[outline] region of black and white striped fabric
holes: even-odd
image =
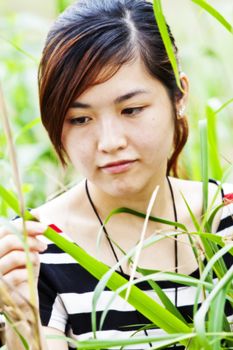
[[[50,242],[48,242],[48,249],[40,255],[41,259],[41,268],[38,286],[39,290],[40,310],[42,324],[60,330],[73,339],[86,340],[93,337],[91,322],[91,316],[93,292],[98,281],[83,268],[72,258]],[[138,329],[143,325],[150,323],[147,319],[136,311],[131,305],[127,303],[120,297],[116,297],[112,303],[101,331],[97,331],[97,338],[102,339],[106,339],[129,338]],[[175,298],[175,290],[177,287],[177,302],[178,308],[181,313],[188,322],[192,322],[192,309],[195,298],[196,289],[193,287],[182,286],[168,281],[157,282],[170,299],[174,304]],[[233,185],[224,185],[225,198],[229,202],[224,206],[220,223],[217,231],[220,236],[232,237],[233,231],[233,202],[228,194],[233,193]],[[110,290],[106,289],[102,294],[97,305],[97,326],[102,312],[106,307],[113,294]],[[147,282],[143,282],[137,285],[156,301],[159,302],[158,298]],[[151,349],[151,344],[143,344],[124,347],[124,349]],[[151,329],[146,332],[151,336],[165,335],[163,331],[159,329]],[[225,260],[228,267],[232,266],[232,255],[225,255]],[[228,305],[226,308],[226,315],[232,317],[233,310]],[[199,278],[199,271],[195,270],[190,276]],[[134,336],[145,336],[144,332],[140,331]],[[184,349],[184,347],[177,345],[175,349]],[[65,234],[58,230],[60,235],[64,235],[67,238]],[[128,275],[123,275],[128,279]],[[69,348],[72,349],[71,343]]]

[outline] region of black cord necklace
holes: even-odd
[[[94,204],[89,191],[87,179],[85,181],[85,188],[87,197],[92,208],[100,224],[103,228],[103,230],[108,241],[113,254],[118,264],[119,260],[118,257],[111,240],[105,226],[104,225],[102,220]],[[174,195],[173,189],[170,180],[168,176],[167,175],[167,179],[171,195],[174,216],[175,222],[178,222],[177,213]],[[177,235],[175,235],[174,246],[174,255],[175,259],[174,263],[175,267],[175,272],[178,273],[178,252]],[[175,305],[177,308],[177,301],[178,291],[177,287],[175,287]],[[124,274],[123,270],[121,266],[119,266],[120,271],[123,275]],[[148,335],[146,330],[144,330],[145,334]],[[152,347],[152,344],[150,344],[150,347]],[[177,229],[177,227],[174,228]]]
[[[118,264],[119,260],[111,240],[104,224],[103,223],[102,219],[100,217],[96,208],[90,195],[89,189],[88,187],[87,178],[85,181],[85,188],[87,197],[95,214],[98,219],[98,220],[103,228],[103,230],[108,241],[111,249],[115,258]],[[119,266],[120,271],[123,275],[124,274],[123,270],[121,266]]]

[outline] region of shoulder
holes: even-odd
[[[180,179],[174,179],[173,180],[176,187],[178,191],[177,196],[178,196],[180,192],[180,200],[182,207],[183,211],[185,211],[185,207],[183,197],[184,197],[196,217],[201,219],[203,216],[203,183],[200,181],[196,181]],[[216,208],[224,203],[226,199],[233,191],[233,185],[229,184],[220,184],[216,181],[210,180],[208,184],[208,209],[210,213]],[[219,209],[215,217],[213,224],[213,230],[215,233],[218,229],[222,219],[225,214],[225,206]]]
[[[53,225],[69,238],[83,247],[89,246],[91,247],[96,245],[92,244],[93,238],[93,232],[98,232],[99,226],[97,222],[86,196],[85,187],[85,181],[83,180],[69,190],[59,196],[37,208],[32,211],[39,221],[48,225]]]
[[[82,181],[70,189],[60,195],[38,207],[32,210],[33,214],[42,222],[48,225],[54,224],[62,230],[65,231],[66,227],[66,224],[75,213],[78,221],[79,216],[83,216],[85,211],[84,198],[85,198],[84,185],[83,181]]]
[[[222,186],[224,197],[224,198],[228,198],[229,200],[233,202],[233,184],[229,183],[223,183]]]
[[[223,200],[223,204],[224,204],[223,208],[220,222],[218,230],[220,234],[224,236],[228,236],[232,237],[233,223],[233,184],[228,183],[224,183],[223,185],[222,183]]]
[[[186,199],[190,198],[194,199],[199,203],[202,205],[203,197],[203,182],[199,181],[187,180],[182,179],[174,178],[174,182],[179,190],[184,196]],[[214,181],[210,180],[208,184],[208,202],[211,203],[212,201],[216,202],[213,204],[221,204],[223,199],[221,188],[217,181]]]

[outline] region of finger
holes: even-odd
[[[17,236],[13,235],[8,235],[6,236],[0,240],[0,258],[1,258],[12,251],[16,250],[23,251],[24,249],[24,243]],[[37,239],[33,237],[28,237],[27,242],[30,251],[33,251],[42,252],[47,249],[47,244],[38,239]]]
[[[9,287],[13,289],[18,286],[24,283],[28,283],[28,272],[26,268],[20,268],[13,270],[8,273],[2,277],[4,282],[6,282],[8,286]]]
[[[22,234],[23,230],[23,224],[21,219],[17,219],[17,220],[9,222],[8,225],[2,225],[0,228],[0,239],[10,234],[17,233]],[[38,222],[32,221],[28,221],[25,223],[25,227],[28,235],[33,236],[40,235],[44,233],[46,231],[47,227],[45,224]]]
[[[26,269],[22,268],[22,269],[13,270],[3,278],[3,283],[5,281],[8,292],[10,295],[14,303],[19,307],[24,307],[28,303],[30,296],[28,280],[28,273]],[[9,296],[8,294],[7,299],[4,300],[4,295],[2,295],[3,304],[8,305]],[[36,280],[34,284],[37,284]]]
[[[0,263],[0,272],[3,276],[10,272],[11,271],[22,267],[26,267],[27,263],[26,253],[22,251],[13,251],[1,258]],[[35,267],[40,265],[39,258],[39,254],[37,253],[29,253],[29,258],[31,262]]]
[[[25,227],[28,235],[34,236],[43,234],[46,231],[47,227],[48,226],[40,222],[32,221],[26,221],[25,223]],[[20,232],[23,232],[23,227],[22,220],[20,220],[16,222],[15,223],[16,226]]]

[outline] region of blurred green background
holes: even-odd
[[[54,18],[69,4],[74,1],[68,0],[31,1],[27,0],[0,0],[0,80],[4,92],[8,113],[14,136],[27,206],[32,207],[36,206],[63,190],[79,178],[80,174],[74,174],[71,168],[65,170],[60,166],[46,134],[39,122],[39,114],[37,90],[37,68],[46,34]],[[210,177],[220,179],[222,170],[226,169],[233,161],[233,102],[218,114],[214,113],[221,105],[233,97],[233,36],[226,29],[207,13],[189,0],[162,0],[167,21],[170,25],[179,49],[182,69],[190,78],[190,97],[187,112],[190,124],[190,137],[182,158],[183,173],[186,177],[199,180],[201,176],[200,171],[200,151],[198,125],[198,120],[205,118],[208,113],[211,123],[209,127],[210,135]],[[0,125],[0,173],[1,183],[8,188],[14,189],[5,136]],[[208,0],[232,25],[233,21],[233,0]],[[0,202],[0,215],[6,217],[8,213],[4,203]],[[218,163],[218,156],[213,152],[217,145],[221,169]],[[232,175],[228,181],[233,181]]]

